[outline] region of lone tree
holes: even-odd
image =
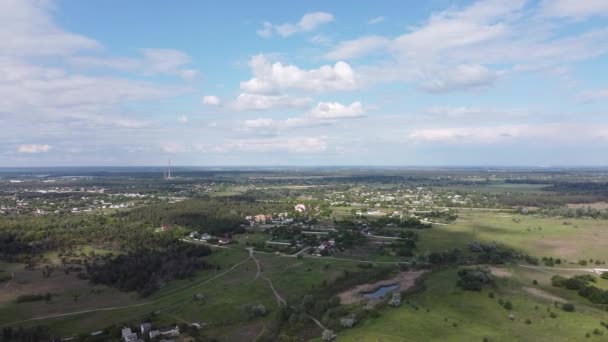
[[[574,304],[570,303],[564,303],[562,306],[562,310],[567,312],[571,312],[575,311],[575,307]]]

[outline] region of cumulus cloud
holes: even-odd
[[[316,107],[311,110],[310,116],[317,119],[327,120],[331,120],[351,118],[359,118],[365,116],[365,112],[361,103],[357,101],[352,103],[349,105],[344,105],[340,103],[336,102],[322,102],[318,103]]]
[[[254,110],[254,111],[275,109],[284,108],[299,108],[307,106],[311,100],[310,98],[296,97],[285,95],[270,95],[260,94],[240,93],[232,105],[234,109],[242,111]]]
[[[202,97],[202,103],[206,105],[213,106],[217,106],[221,104],[221,102],[219,98],[217,96],[213,95],[206,95]]]
[[[13,127],[0,137],[0,143],[9,146],[34,136],[48,144],[19,145],[14,151],[21,153],[42,153],[58,146],[66,153],[59,156],[51,153],[44,162],[57,165],[63,162],[76,163],[122,163],[131,159],[120,159],[114,151],[135,151],[138,144],[152,143],[155,135],[161,128],[153,121],[144,118],[140,104],[149,105],[146,115],[162,115],[162,110],[155,107],[161,100],[194,92],[189,85],[148,80],[141,80],[141,75],[174,75],[186,80],[196,76],[196,71],[187,67],[190,57],[179,51],[167,49],[141,49],[138,57],[99,56],[106,51],[100,43],[85,36],[69,32],[56,24],[52,16],[55,4],[50,1],[27,0],[13,1],[0,1],[0,19],[3,23],[0,38],[0,118],[2,127]],[[106,70],[118,70],[125,74],[108,74]],[[104,156],[97,152],[105,149],[113,151]],[[43,161],[39,156],[30,160]],[[21,160],[28,160],[24,154]]]
[[[336,90],[351,90],[356,88],[356,84],[355,73],[348,63],[339,61],[333,65],[326,65],[322,66],[317,69],[305,70],[293,65],[285,65],[279,62],[272,63],[263,55],[256,55],[251,58],[249,65],[252,73],[254,77],[246,81],[241,82],[240,86],[243,91],[249,93],[273,93],[279,91],[291,89],[313,92]]]
[[[24,145],[19,145],[17,148],[17,152],[22,153],[34,154],[39,153],[45,153],[49,151],[50,151],[51,147],[50,145],[44,144],[26,144]]]
[[[526,72],[562,69],[570,63],[597,57],[608,53],[608,29],[592,25],[583,29],[563,30],[563,26],[555,24],[547,13],[559,13],[576,18],[587,18],[593,15],[605,15],[606,2],[593,0],[583,3],[566,0],[546,1],[541,6],[521,0],[481,0],[464,7],[452,7],[432,14],[424,21],[398,36],[372,36],[366,35],[335,44],[324,56],[329,59],[340,58],[346,60],[375,54],[379,58],[382,51],[384,59],[379,63],[358,67],[359,82],[365,84],[384,82],[402,82],[418,84],[418,89],[434,92],[454,91],[493,84],[504,74],[511,72]]]
[[[188,123],[189,119],[186,115],[180,115],[182,116],[178,117],[178,122],[182,124]]]
[[[330,22],[334,20],[334,18],[332,14],[324,12],[311,12],[313,13],[308,13],[303,16],[298,23],[287,23],[276,25],[269,22],[264,22],[262,27],[256,32],[260,36],[266,38],[270,37],[276,34],[282,37],[287,37],[297,33],[308,32],[315,30],[319,26]]]
[[[244,120],[241,124],[245,130],[278,130],[299,127],[312,127],[332,124],[342,120],[362,118],[366,115],[363,107],[359,101],[346,105],[336,102],[320,102],[307,113],[302,116],[283,119],[263,118]]]

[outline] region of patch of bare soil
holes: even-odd
[[[523,290],[529,294],[533,296],[551,301],[555,302],[556,301],[562,303],[568,302],[566,300],[560,297],[551,294],[547,292],[537,288],[528,287],[524,287]]]
[[[496,276],[499,277],[504,277],[502,278],[510,277],[513,275],[511,271],[502,268],[494,267],[490,267],[491,273]]]
[[[372,292],[383,286],[399,285],[398,291],[403,291],[408,289],[415,285],[416,280],[427,271],[422,270],[420,271],[414,271],[402,272],[392,278],[373,283],[360,285],[338,294],[341,304],[351,304],[359,302],[364,299],[363,293],[367,293]]]

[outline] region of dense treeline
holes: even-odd
[[[280,210],[286,210],[293,207],[287,204],[264,203],[245,200],[233,200],[229,199],[203,199],[189,200],[172,204],[161,204],[138,208],[128,212],[118,214],[130,221],[139,222],[156,227],[166,224],[182,226],[215,235],[220,235],[238,230],[240,225],[244,223],[244,216]]]
[[[544,190],[560,192],[568,193],[573,194],[593,194],[606,196],[608,192],[608,182],[556,182],[551,186],[544,188]]]
[[[43,216],[19,215],[12,215],[0,216],[0,259],[16,261],[22,256],[30,256],[51,250],[78,245],[109,245],[121,248],[129,248],[133,245],[150,243],[155,238],[152,227],[148,226],[143,223],[129,220],[112,215],[93,214],[89,215],[50,214]]]
[[[44,326],[36,326],[31,328],[27,328],[19,327],[20,328],[6,327],[2,328],[2,335],[0,335],[0,341],[5,342],[30,342],[53,341],[57,341],[62,340],[57,337],[55,338],[51,337],[48,327]]]
[[[516,208],[516,211],[524,215],[529,214],[537,214],[550,217],[580,218],[587,217],[597,219],[608,219],[608,209],[598,209],[586,206],[575,208],[562,207],[556,208],[543,208],[536,210],[530,210],[526,208]]]
[[[212,268],[203,258],[211,254],[211,250],[205,246],[188,244],[177,241],[172,241],[152,248],[143,247],[116,257],[108,256],[100,264],[88,264],[87,273],[91,282],[113,286],[125,291],[137,291],[143,296],[147,296],[170,280],[175,279],[183,279],[188,277],[198,270]]]
[[[608,304],[608,290],[604,290],[600,288],[590,285],[590,283],[596,283],[596,278],[591,275],[578,275],[568,278],[556,275],[551,278],[553,287],[562,287],[571,290],[576,290],[580,296],[587,298],[591,302],[595,304]]]
[[[292,210],[293,206],[287,203],[270,203],[229,199],[216,200],[212,199],[186,200],[180,203],[152,205],[128,211],[122,211],[112,214],[100,214],[74,215],[69,213],[61,214],[51,213],[43,216],[25,215],[0,215],[0,259],[16,261],[20,256],[36,254],[51,250],[78,245],[95,245],[129,249],[136,246],[154,242],[155,237],[154,230],[164,224],[184,227],[216,235],[238,231],[245,215]]]

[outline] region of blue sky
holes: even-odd
[[[608,2],[603,0],[503,0],[403,2],[308,1],[304,2],[266,1],[150,1],[0,0],[0,125],[5,129],[0,137],[0,166],[159,165],[170,159],[177,165],[502,165],[510,166],[607,165],[604,151],[608,146],[608,24]]]

